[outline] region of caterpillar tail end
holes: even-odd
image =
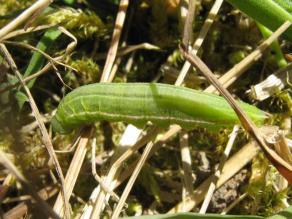
[[[73,130],[71,129],[65,128],[59,121],[56,117],[57,116],[54,116],[51,121],[51,126],[52,124],[53,131],[57,132],[61,134],[68,134]]]

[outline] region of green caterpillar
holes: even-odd
[[[140,127],[149,121],[159,126],[167,126],[171,124],[177,124],[184,128],[205,127],[205,128],[218,129],[224,127],[231,127],[239,121],[236,115],[225,99],[219,96],[198,91],[187,88],[164,84],[152,83],[98,83],[80,87],[71,92],[62,100],[52,121],[53,130],[63,134],[71,132],[75,128],[83,124],[89,124],[100,120],[115,121],[124,121]],[[240,102],[242,109],[258,124],[262,124],[267,117],[266,113],[253,106]]]

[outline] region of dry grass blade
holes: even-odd
[[[254,141],[252,141],[244,146],[235,154],[232,157],[227,160],[223,167],[222,172],[218,181],[217,180],[216,188],[218,188],[222,185],[235,174],[241,169],[255,157],[259,151],[259,148]],[[213,176],[211,176],[208,178],[194,190],[194,192],[193,196],[189,197],[188,201],[186,202],[180,202],[167,213],[175,213],[184,211],[185,212],[190,211],[196,206],[203,201],[203,200],[211,182],[212,182]]]
[[[19,29],[11,32],[4,36],[3,36],[1,40],[7,40],[11,38],[12,38],[25,34],[38,31],[47,29],[56,26],[54,25],[39,25],[41,26],[31,27],[30,27],[26,29]]]
[[[81,137],[68,170],[65,179],[65,188],[64,188],[68,198],[70,198],[71,195],[76,182],[77,178],[85,157],[87,149],[86,150],[87,144],[89,139],[92,134],[92,132],[91,128],[86,128],[81,132]],[[62,194],[59,194],[58,197],[55,202],[54,206],[54,210],[62,217],[63,215],[63,211]]]
[[[186,198],[192,195],[193,195],[193,186],[192,169],[192,165],[191,154],[189,146],[188,138],[188,134],[186,131],[182,131],[180,134],[180,147],[182,163],[183,175],[183,187],[182,198],[183,202],[185,200],[186,202]]]
[[[96,145],[96,138],[94,138],[91,145],[92,149],[91,163],[92,165],[92,174],[97,182],[99,183],[101,188],[106,192],[110,194],[116,200],[114,201],[119,201],[119,199],[118,195],[109,189],[103,182],[101,178],[97,173],[96,168],[96,164],[95,160],[96,156],[95,157]]]
[[[142,43],[140,44],[128,46],[125,46],[121,48],[117,51],[117,57],[126,55],[137,50],[142,50],[140,49],[149,50],[159,50],[161,49],[157,46],[147,43]],[[103,53],[95,55],[95,60],[100,60],[106,58],[107,54]]]
[[[264,50],[266,50],[272,43],[274,41],[284,32],[287,30],[290,25],[288,21],[286,23],[281,26],[267,39],[256,48],[256,49],[240,62],[237,64],[222,76],[218,81],[226,86],[224,87],[228,87],[243,73],[255,62],[262,56]],[[216,88],[212,85],[211,85],[204,91],[212,93],[216,91]]]
[[[146,161],[146,160],[149,156],[149,154],[154,144],[153,145],[153,141],[150,141],[146,146],[142,155],[136,167],[132,173],[132,174],[121,196],[120,200],[117,205],[113,213],[111,218],[114,219],[118,218],[118,216],[119,216],[123,206],[131,190],[134,183],[138,176],[138,175]]]
[[[101,81],[104,82],[109,82],[111,70],[115,60],[118,47],[120,38],[126,15],[126,12],[129,4],[129,0],[122,0],[120,1],[119,10],[117,16],[113,34],[112,37],[111,45],[108,53],[104,69],[103,70]]]
[[[4,40],[2,38],[15,29],[20,25],[30,18],[35,12],[46,7],[52,3],[54,1],[52,0],[39,0],[36,2],[23,12],[16,18],[9,23],[0,30],[0,41]]]
[[[216,0],[211,9],[203,25],[197,38],[194,43],[193,47],[192,48],[194,54],[198,54],[197,53],[203,42],[210,28],[214,21],[215,17],[219,10],[223,2],[223,0]],[[183,66],[177,79],[175,83],[175,85],[181,85],[183,82],[191,66],[191,64],[187,61],[186,61]]]
[[[193,28],[192,28],[195,12],[196,1],[194,0],[190,0],[189,3],[187,15],[184,26],[182,41],[184,45],[189,45],[191,42],[192,38],[192,34]]]
[[[234,202],[224,209],[223,210],[221,213],[221,215],[225,215],[231,210],[240,202],[246,197],[247,197],[247,193],[243,193],[245,194],[240,195]]]
[[[230,137],[226,147],[224,151],[223,155],[220,160],[220,162],[218,168],[216,168],[213,179],[209,187],[204,201],[199,212],[203,214],[206,213],[208,207],[214,192],[215,191],[217,182],[222,172],[223,167],[229,155],[239,130],[239,126],[235,125],[232,132],[230,135]]]
[[[11,174],[13,174],[16,178],[16,179],[20,181],[25,189],[30,193],[42,210],[46,215],[46,216],[50,216],[54,218],[59,218],[59,217],[52,209],[39,195],[33,188],[33,186],[31,186],[31,182],[30,182],[21,174],[10,160],[9,160],[4,152],[0,151],[0,162],[3,166],[9,170]]]
[[[275,166],[284,177],[290,182],[292,182],[292,166],[284,160],[272,150],[269,147],[265,142],[263,137],[255,125],[246,114],[238,105],[232,95],[228,92],[226,88],[224,88],[210,70],[200,59],[200,58],[194,55],[190,54],[186,48],[180,48],[185,58],[203,74],[213,86],[215,86],[218,90],[225,98],[234,110],[238,116],[244,128],[257,142],[262,148],[265,153],[269,159]],[[281,26],[288,28],[291,24],[290,22],[286,22]]]
[[[5,46],[4,44],[0,44],[0,50],[7,62],[10,66],[12,70],[15,74],[18,79],[21,83],[29,99],[29,102],[34,116],[42,133],[42,140],[48,151],[51,159],[52,159],[59,177],[60,182],[61,184],[61,188],[63,196],[63,200],[65,208],[64,209],[66,217],[67,218],[71,217],[70,216],[69,205],[64,186],[64,177],[56,155],[49,135],[43,122],[42,122],[40,114],[35,102],[29,90],[23,81],[20,72],[19,72],[15,63]]]
[[[112,186],[112,181],[116,176],[118,171],[122,165],[122,163],[146,143],[150,141],[154,138],[155,138],[159,128],[155,127],[153,127],[149,132],[149,134],[143,138],[140,139],[137,143],[127,150],[112,164],[111,169],[110,169],[104,182],[105,185],[109,185],[108,187],[112,190],[113,190],[115,185],[113,184]],[[98,218],[104,206],[107,195],[104,191],[100,190],[99,194],[94,205],[90,218]]]

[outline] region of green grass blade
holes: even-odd
[[[275,40],[270,46],[270,47],[275,54],[275,57],[278,67],[282,68],[286,67],[288,63],[287,62],[282,52],[281,47],[278,40]],[[272,31],[271,31],[267,28],[261,24],[257,22],[257,25],[264,38],[266,39],[272,35]]]
[[[230,3],[235,7],[262,24],[271,30],[274,31],[278,28],[286,21],[291,21],[292,23],[292,14],[287,10],[285,9],[286,5],[291,5],[291,0],[277,0],[277,4],[275,1],[271,0],[226,0]],[[283,35],[288,39],[292,41],[292,27],[290,27]],[[286,3],[284,8],[284,1]],[[280,4],[280,2],[283,2],[283,4]]]
[[[41,51],[45,52],[49,49],[61,34],[61,30],[60,32],[57,28],[51,28],[47,30],[38,43],[36,47],[37,48]],[[34,51],[27,68],[24,74],[24,78],[40,70],[44,65],[46,58],[40,53],[36,51]],[[26,99],[22,96],[25,95],[22,91],[18,90],[17,89],[16,93],[14,89],[15,94],[14,95],[17,101],[17,103],[19,107],[20,110],[26,101]],[[33,79],[27,83],[28,88],[32,88],[34,84],[36,79]]]
[[[49,49],[61,34],[61,30],[60,32],[57,28],[52,28],[47,30],[37,45],[37,48],[42,51],[44,52]],[[45,57],[40,53],[36,51],[34,51],[32,56],[30,60],[29,64],[24,74],[24,77],[26,77],[40,70],[43,66],[45,61]],[[33,85],[35,81],[35,78],[28,83],[27,84],[27,85],[30,89]]]

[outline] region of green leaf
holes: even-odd
[[[45,33],[39,42],[38,41],[37,47],[39,50],[44,51],[48,50],[61,34],[61,30],[60,32],[57,28],[49,28]],[[40,53],[36,51],[34,51],[32,56],[30,60],[29,64],[24,74],[24,77],[26,77],[37,72],[38,71],[44,66],[45,60],[46,58]],[[25,99],[15,96],[16,99],[19,107],[19,109],[21,109],[26,101],[22,101]],[[10,76],[9,81],[13,84],[19,80],[14,76]],[[32,88],[34,84],[36,79],[33,79],[27,83],[28,88]],[[18,95],[18,92],[16,92],[16,95]]]
[[[274,31],[282,25],[285,21],[289,21],[292,22],[292,16],[289,12],[284,6],[285,5],[290,5],[291,7],[291,0],[277,0],[277,3],[272,0],[227,0],[228,2],[246,14],[262,24],[271,30]],[[292,41],[292,28],[290,25],[290,27],[283,35],[288,39]],[[280,4],[280,2],[283,2],[283,4]],[[284,4],[285,1],[286,4]]]
[[[48,50],[61,34],[61,30],[60,32],[57,28],[52,28],[47,30],[37,45],[37,48],[42,51],[44,51]],[[36,51],[34,52],[33,53],[32,58],[31,58],[28,66],[24,74],[24,77],[26,77],[40,70],[43,66],[46,58],[40,53]],[[30,89],[33,85],[36,79],[34,79],[27,83],[27,85]]]
[[[27,96],[22,92],[21,91],[17,91],[15,94],[15,97],[17,101],[19,108],[23,108],[22,107],[25,102],[29,102],[29,100]]]

